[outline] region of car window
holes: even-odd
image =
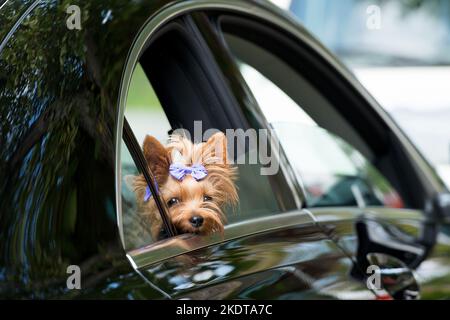
[[[208,94],[213,95],[227,86],[225,82],[215,92],[206,91],[207,84],[200,82],[197,77],[203,81],[206,77],[203,73],[205,68],[197,66],[202,62],[189,50],[175,49],[171,46],[182,45],[186,39],[177,39],[179,35],[170,30],[149,47],[133,71],[127,97],[125,116],[138,143],[142,146],[147,136],[152,136],[163,145],[167,145],[170,136],[176,130],[183,129],[187,133],[194,133],[190,141],[203,142],[208,139],[205,135],[199,139],[195,137],[195,122],[202,124],[202,135],[209,129],[214,129],[230,135],[229,141],[235,138],[235,129],[241,129],[240,125],[230,120],[231,116],[220,114],[233,112],[230,104],[225,104],[221,101],[214,106],[210,105],[212,97],[205,98]],[[290,204],[285,204],[283,198],[276,195],[281,193],[287,198],[288,193],[284,192],[279,180],[277,186],[272,176],[261,175],[263,164],[249,160],[258,157],[258,150],[250,147],[245,135],[243,153],[234,152],[229,157],[237,171],[237,179],[235,183],[239,200],[235,205],[224,204],[221,208],[225,217],[223,221],[225,228],[231,224],[289,211],[295,208]],[[121,142],[121,222],[126,250],[139,248],[165,238],[154,235],[152,218],[148,216],[148,206],[155,206],[153,197],[145,200],[137,193],[134,180],[141,175],[143,169],[136,164],[124,141]],[[160,193],[161,198],[170,208],[172,199],[162,186]],[[172,36],[180,41],[170,41],[164,37]],[[147,169],[151,171],[151,163]],[[246,159],[243,162],[237,159]],[[229,150],[235,150],[232,146]]]
[[[387,180],[358,149],[341,137],[318,125],[307,112],[280,88],[255,68],[239,59],[239,54],[245,45],[245,41],[236,42],[236,36],[229,35],[224,38],[229,40],[230,50],[234,50],[235,58],[241,72],[258,103],[268,122],[278,138],[283,149],[298,178],[303,184],[306,194],[308,207],[343,206],[376,206],[403,207],[402,199]],[[335,122],[331,113],[329,117],[331,122]],[[314,107],[319,110],[322,106],[318,104]],[[238,48],[233,48],[233,44],[238,44]],[[267,59],[264,63],[271,63]]]

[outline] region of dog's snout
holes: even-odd
[[[204,220],[203,217],[199,216],[194,216],[192,217],[191,217],[189,221],[190,221],[191,225],[196,228],[198,228],[202,226]]]

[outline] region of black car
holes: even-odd
[[[404,134],[348,70],[294,20],[267,2],[238,0],[184,1],[117,0],[69,1],[0,1],[0,297],[4,298],[241,299],[383,299],[450,298],[450,195],[436,174]],[[175,129],[183,128],[194,134],[195,121],[201,121],[202,129],[234,130],[268,132],[269,149],[280,146],[276,158],[279,169],[272,175],[259,174],[270,162],[238,163],[240,207],[230,215],[223,236],[176,235],[168,222],[163,240],[151,239],[146,223],[136,213],[136,198],[124,182],[125,174],[138,173],[151,178],[138,143],[146,132],[163,139]],[[245,155],[250,158],[255,151],[244,144]],[[72,282],[78,271],[82,281]],[[143,98],[143,105],[131,101]],[[160,207],[162,218],[167,213]]]

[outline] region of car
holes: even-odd
[[[65,3],[9,0],[0,5],[0,127],[0,298],[25,299],[380,299],[450,298],[450,202],[447,188],[412,143],[344,65],[297,22],[268,2],[235,0],[145,1],[95,0],[65,7]],[[147,221],[137,214],[136,198],[125,182],[125,175],[142,173],[152,190],[156,190],[139,144],[148,132],[162,141],[177,128],[195,135],[196,121],[205,129],[266,132],[271,162],[265,162],[260,153],[243,141],[244,158],[259,160],[238,162],[240,202],[234,213],[231,209],[223,235],[175,234],[158,191],[154,193],[166,234],[165,239],[151,239]],[[260,174],[276,161],[279,170],[267,175]]]

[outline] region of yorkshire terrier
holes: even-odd
[[[194,144],[188,139],[179,135],[170,136],[168,146],[163,146],[154,136],[146,136],[143,145],[143,152],[149,168],[155,177],[156,187],[160,197],[167,205],[169,217],[178,234],[191,233],[203,235],[209,235],[217,232],[223,234],[226,218],[224,210],[227,206],[234,207],[238,201],[237,189],[235,183],[237,176],[236,167],[232,166],[227,157],[227,143],[226,136],[220,132],[215,134],[205,142]],[[149,222],[152,239],[159,240],[166,237],[161,217],[149,188],[143,175],[126,177],[128,184],[132,185],[137,198],[139,213]]]

